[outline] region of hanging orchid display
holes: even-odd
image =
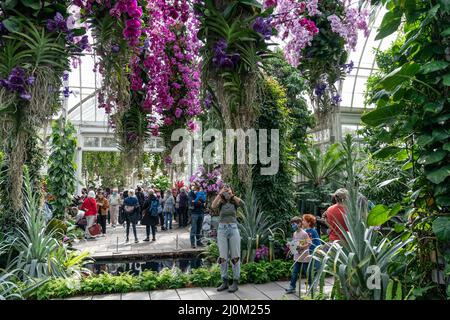
[[[0,1],[0,107],[1,111],[0,126],[0,137],[2,141],[2,150],[5,155],[4,167],[5,177],[0,196],[8,203],[4,206],[14,212],[18,212],[22,204],[21,198],[22,176],[24,164],[33,160],[34,153],[27,157],[27,148],[28,142],[36,138],[40,129],[61,109],[63,97],[70,92],[59,89],[63,87],[63,74],[70,69],[70,60],[78,58],[82,53],[90,48],[85,28],[77,23],[75,18],[68,9],[73,1],[48,1],[30,0],[28,1]]]
[[[340,80],[344,79],[346,74],[350,73],[353,67],[353,62],[347,63],[349,51],[355,50],[360,30],[366,38],[369,34],[368,17],[368,11],[362,9],[354,2],[343,0],[265,0],[265,6],[275,8],[273,23],[279,33],[282,40],[286,42],[284,50],[287,61],[292,65],[299,68],[308,82],[310,97],[317,115],[326,114],[333,107],[339,105],[341,98],[335,85]]]

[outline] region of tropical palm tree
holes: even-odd
[[[293,162],[294,166],[298,172],[308,179],[308,183],[315,188],[319,188],[324,185],[332,181],[340,175],[344,160],[342,156],[342,152],[338,144],[332,144],[324,153],[320,148],[316,146],[304,148],[299,157]]]

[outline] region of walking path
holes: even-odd
[[[189,288],[161,290],[112,294],[90,296],[83,296],[67,298],[63,300],[299,300],[298,291],[294,294],[285,294],[285,288],[289,286],[289,281],[279,281],[263,284],[245,284],[239,286],[239,290],[234,293],[230,293],[226,291],[222,292],[217,292],[216,288],[207,287],[205,288]],[[324,293],[329,295],[332,287],[332,278],[325,279]],[[306,298],[306,290],[305,283],[302,281],[302,298]]]
[[[146,238],[145,226],[137,225],[137,232],[139,243],[134,244],[134,237],[130,226],[130,240],[127,244],[125,241],[126,236],[124,227],[119,225],[114,229],[108,225],[106,231],[106,235],[93,240],[81,240],[73,245],[74,248],[81,251],[86,250],[90,252],[92,258],[99,260],[121,260],[134,257],[147,258],[162,256],[193,255],[198,254],[203,251],[203,248],[192,249],[190,244],[189,235],[189,227],[179,229],[177,223],[173,223],[173,230],[161,231],[159,227],[156,236],[156,242],[146,242],[142,241]]]

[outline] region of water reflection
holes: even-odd
[[[115,275],[125,272],[128,272],[133,275],[139,275],[142,271],[150,270],[158,272],[165,268],[173,268],[174,266],[178,268],[183,272],[190,272],[190,270],[198,268],[203,265],[201,258],[194,258],[188,259],[184,258],[178,258],[176,259],[158,259],[147,261],[134,261],[113,263],[105,262],[100,262],[86,266],[95,274],[99,274],[103,272],[109,273]]]

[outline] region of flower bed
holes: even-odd
[[[89,276],[80,280],[72,278],[67,279],[59,278],[51,280],[38,289],[32,298],[42,300],[57,298],[63,298],[80,295],[102,294],[123,293],[137,291],[145,291],[163,289],[175,289],[187,287],[199,287],[218,286],[221,281],[219,266],[217,264],[210,268],[202,268],[194,269],[189,273],[183,273],[178,268],[170,269],[164,269],[159,273],[152,271],[145,271],[138,276],[134,276],[126,273],[116,276],[105,273],[95,276]],[[241,266],[241,284],[250,283],[264,283],[272,281],[286,280],[290,277],[292,262],[290,261],[275,260],[271,262],[248,263]],[[232,278],[231,271],[228,277]]]

